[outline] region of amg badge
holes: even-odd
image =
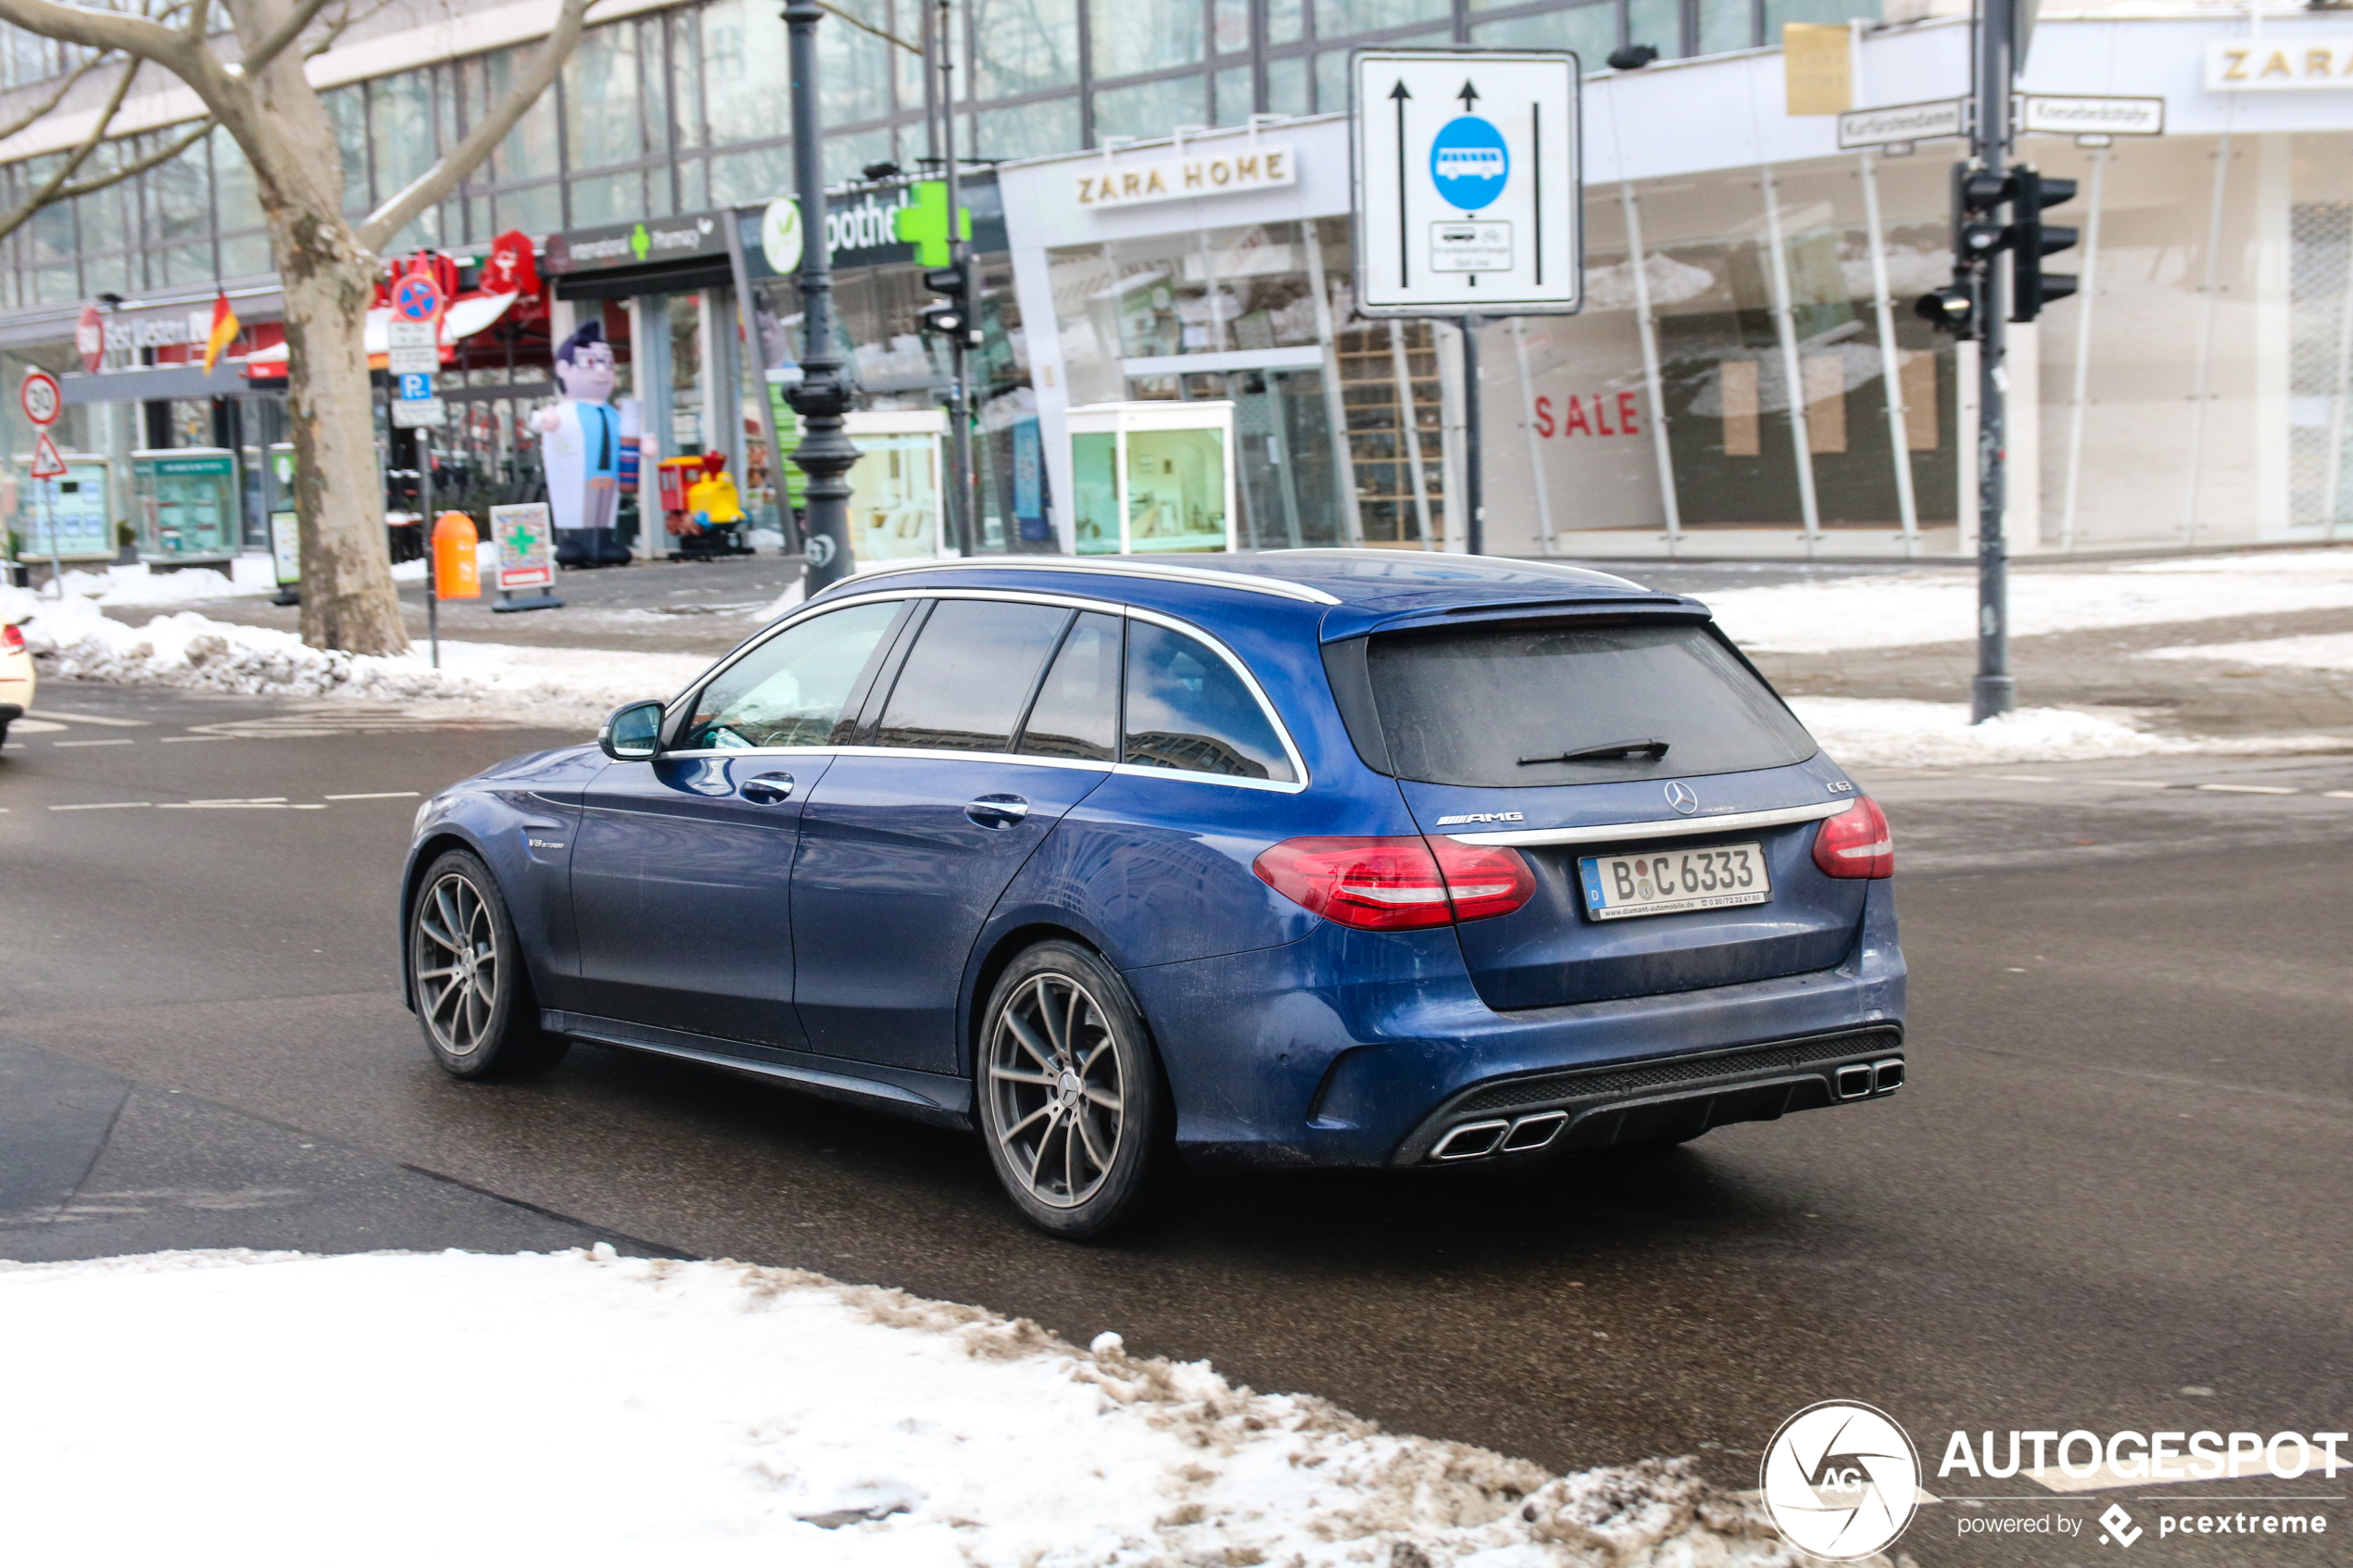
[[[1524,822],[1524,814],[1516,811],[1488,813],[1474,813],[1442,816],[1437,820],[1435,825],[1441,827],[1468,823],[1515,822]]]

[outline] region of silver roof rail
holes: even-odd
[[[827,587],[826,593],[887,574],[938,570],[987,570],[1096,573],[1222,587],[1325,606],[1340,604],[1342,600],[1318,588],[1283,579],[1218,570],[1113,558],[1083,560],[1059,557],[1009,556],[892,562],[869,568]]]

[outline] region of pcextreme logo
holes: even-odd
[[[1891,1417],[1869,1405],[1833,1399],[1807,1407],[1785,1422],[1768,1445],[1761,1468],[1762,1500],[1775,1524],[1791,1545],[1815,1557],[1833,1562],[1856,1561],[1881,1550],[1902,1536],[1912,1519],[1919,1496],[1919,1458],[1907,1435]]]

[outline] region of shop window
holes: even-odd
[[[570,165],[576,169],[594,169],[637,160],[648,151],[639,99],[640,75],[635,23],[623,22],[585,30],[562,71],[563,103]],[[573,223],[596,223],[610,220],[583,217],[575,206]],[[626,213],[632,219],[641,214],[642,207]]]
[[[977,156],[1003,159],[1045,156],[1066,152],[1080,145],[1078,103],[1076,97],[1063,97],[978,113],[971,148]]]
[[[1695,52],[1704,55],[1741,50],[1755,46],[1757,41],[1753,0],[1698,0],[1698,34]]]
[[[1802,366],[1809,451],[1818,454],[1840,454],[1848,451],[1846,404],[1846,358],[1841,354],[1815,354],[1802,357]]]
[[[793,190],[791,151],[788,144],[717,155],[710,159],[709,205],[746,204],[764,202]]]
[[[493,177],[501,183],[555,175],[560,173],[556,93],[543,93],[495,151],[491,160]],[[520,72],[524,57],[516,51],[508,49],[484,57],[482,64],[483,101],[486,106],[503,102]],[[550,227],[561,228],[560,220]]]
[[[1725,456],[1755,458],[1761,454],[1759,364],[1754,360],[1725,360],[1718,364],[1718,400],[1721,412],[1721,447]]]
[[[1254,104],[1253,73],[1250,67],[1239,67],[1216,72],[1214,78],[1214,123],[1222,126],[1239,126],[1247,123]]]
[[[415,70],[373,80],[367,84],[368,129],[374,157],[374,176],[377,188],[387,195],[405,188],[432,167],[435,158],[432,109],[432,82],[428,70]]]
[[[824,124],[844,124],[887,118],[891,112],[891,44],[858,26],[820,27],[817,33],[820,56],[820,107]],[[841,0],[837,10],[884,31],[891,31],[888,0]],[[781,120],[785,107],[779,102],[773,112]],[[766,134],[785,128],[778,122]]]
[[[1308,61],[1303,56],[1269,60],[1265,66],[1267,87],[1267,113],[1285,115],[1304,115],[1311,112],[1307,69]]]
[[[1626,42],[1648,44],[1659,49],[1663,56],[1675,57],[1683,54],[1680,0],[1627,0]],[[1596,69],[1604,62],[1596,61],[1590,69]]]
[[[1123,619],[1089,611],[1079,615],[1065,636],[1025,724],[1017,749],[1023,755],[1114,762],[1118,745]]]
[[[1219,431],[1191,430],[1135,431],[1128,433],[1127,497],[1129,548],[1139,552],[1178,550],[1221,550],[1227,547],[1224,443]]]
[[[1071,616],[1067,610],[1039,605],[953,599],[936,602],[895,684],[873,742],[883,746],[1003,753],[1011,751],[1013,730],[1037,684],[1039,673]]]
[[[1318,39],[1329,40],[1357,33],[1446,19],[1451,15],[1451,0],[1315,0],[1315,27]]]
[[[675,112],[670,123],[675,145],[681,149],[702,147],[704,118],[701,51],[701,23],[704,12],[691,8],[672,11],[665,21],[670,32],[671,91]],[[695,202],[687,204],[690,209],[702,204]]]
[[[892,131],[887,127],[873,131],[828,136],[824,141],[824,177],[829,185],[855,181],[861,178],[862,169],[872,163],[889,160],[893,157],[894,139]]]
[[[1074,530],[1077,555],[1120,553],[1120,530],[1117,513],[1117,436],[1110,433],[1080,433],[1071,435],[1074,484]]]
[[[1203,13],[1197,3],[1163,3],[1139,6],[1130,0],[1090,0],[1092,66],[1097,78],[1123,76],[1188,65],[1204,59]],[[1165,133],[1168,126],[1164,122],[1157,133]]]
[[[1207,78],[1198,74],[1096,92],[1094,99],[1097,141],[1108,136],[1153,137],[1166,136],[1174,125],[1205,125],[1208,116]]]
[[[1011,96],[1076,84],[1078,77],[1077,0],[972,0],[974,32],[988,44],[974,62],[973,87],[981,99]],[[1076,145],[1076,136],[1053,150],[1066,150]]]
[[[239,144],[225,130],[216,129],[210,137],[215,199],[220,227],[226,232],[262,228],[265,221],[255,189],[251,169]],[[122,244],[121,239],[101,240],[92,234],[86,207],[82,243],[95,248],[115,248]]]
[[[1296,776],[1265,714],[1242,680],[1219,655],[1196,638],[1148,621],[1130,621],[1126,664],[1124,760],[1134,765],[1235,777],[1291,783]]]
[[[571,222],[577,227],[635,220],[648,215],[646,180],[643,171],[634,170],[620,174],[571,181]]]
[[[1603,70],[1607,55],[1619,44],[1618,6],[1611,0],[1603,0],[1543,15],[1472,24],[1472,42],[1484,46],[1565,49],[1576,52],[1583,71]],[[1647,39],[1672,55],[1677,38]]]
[[[550,182],[516,191],[499,191],[493,200],[494,226],[497,230],[518,229],[529,234],[543,234],[563,228],[558,186]]]
[[[1859,10],[1852,0],[1764,0],[1764,37],[1768,44],[1779,44],[1783,25],[1793,23],[1814,23],[1844,26]]]
[[[703,88],[710,141],[714,145],[761,140],[778,135],[787,130],[788,105],[780,85],[789,81],[786,29],[773,0],[720,0],[703,12]]]

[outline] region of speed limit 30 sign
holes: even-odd
[[[28,370],[20,385],[19,395],[20,407],[25,416],[32,424],[44,430],[58,419],[62,407],[62,399],[58,382],[45,370],[36,368]]]

